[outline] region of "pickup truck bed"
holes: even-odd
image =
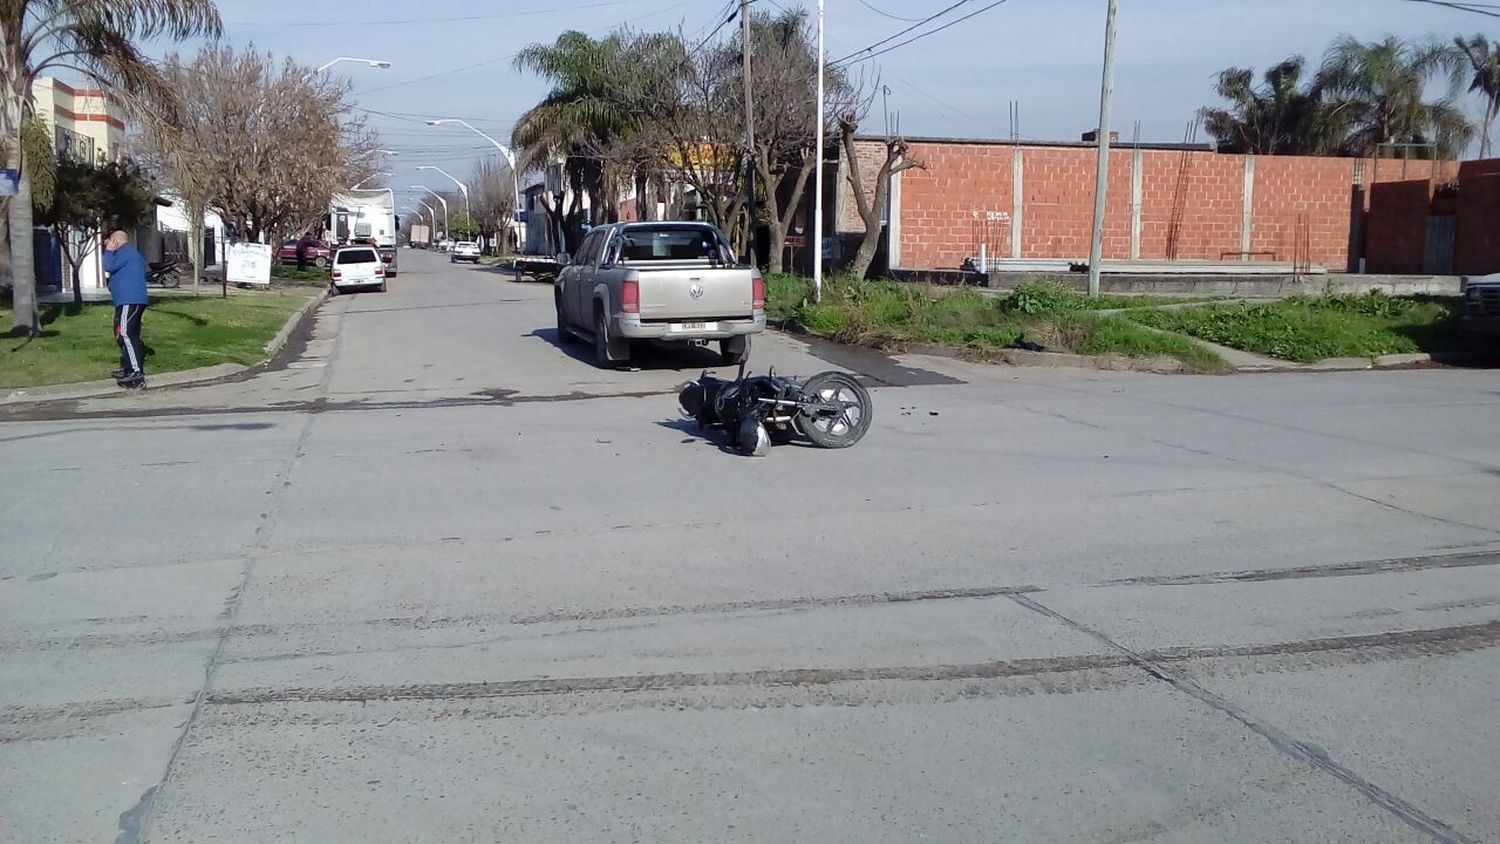
[[[701,345],[718,340],[726,364],[738,364],[748,357],[750,335],[765,330],[764,282],[756,268],[736,263],[723,234],[707,223],[621,223],[592,230],[574,257],[562,256],[555,291],[559,333],[562,337],[579,336],[593,341],[598,362],[607,366],[629,360],[631,342],[651,340]]]

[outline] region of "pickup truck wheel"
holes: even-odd
[[[561,302],[560,297],[555,297],[556,322],[558,337],[560,343],[567,343],[572,342],[577,339],[573,334],[564,312]]]
[[[601,368],[611,368],[629,359],[629,347],[628,340],[621,338],[612,338],[609,333],[609,321],[603,309],[596,307],[594,333],[596,361]]]
[[[751,343],[749,335],[741,335],[720,341],[721,357],[724,365],[731,366],[737,366],[747,361],[750,354]]]

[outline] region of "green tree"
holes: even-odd
[[[464,213],[460,213],[450,221],[448,235],[457,240],[473,241],[478,238],[482,232],[479,224]]]
[[[1494,121],[1500,114],[1500,43],[1492,43],[1481,33],[1468,38],[1460,36],[1454,38],[1455,59],[1451,63],[1451,71],[1461,84],[1463,76],[1469,76],[1468,91],[1482,96],[1484,100],[1483,120],[1477,127],[1480,139],[1479,158],[1489,158],[1491,154],[1491,134]]]
[[[12,333],[29,334],[36,332],[35,263],[30,234],[33,228],[30,176],[18,141],[21,125],[33,113],[32,82],[48,71],[73,70],[126,97],[157,90],[169,98],[154,62],[141,51],[137,43],[164,37],[177,41],[200,35],[218,36],[222,24],[213,0],[5,0],[0,3],[0,135],[8,152],[6,166],[20,171],[19,192],[8,205],[11,240],[11,268],[14,302]],[[158,111],[150,117],[170,121],[172,115]]]
[[[66,157],[56,162],[55,187],[50,205],[44,205],[34,200],[35,221],[50,226],[71,269],[71,280],[75,304],[82,304],[81,269],[83,262],[99,247],[103,233],[117,229],[131,230],[150,217],[154,207],[154,192],[139,168],[130,162],[107,162],[99,165]]]
[[[1473,127],[1455,103],[1456,89],[1441,99],[1429,101],[1426,96],[1427,82],[1450,67],[1451,53],[1442,45],[1417,45],[1392,36],[1368,44],[1348,35],[1336,39],[1326,52],[1317,84],[1323,89],[1330,117],[1348,128],[1339,147],[1344,154],[1359,156],[1377,154],[1382,145],[1432,145],[1431,152],[1418,151],[1419,155],[1446,158],[1457,157],[1473,135]]]
[[[1266,70],[1260,85],[1256,86],[1253,68],[1232,67],[1222,71],[1217,78],[1214,92],[1229,104],[1221,108],[1206,107],[1200,110],[1205,129],[1215,140],[1218,150],[1229,153],[1285,155],[1327,154],[1337,150],[1342,138],[1324,103],[1321,82],[1316,78],[1304,82],[1305,60],[1302,56],[1293,56]]]

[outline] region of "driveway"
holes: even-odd
[[[409,251],[389,292],[333,298],[285,361],[237,382],[4,411],[0,420],[0,839],[19,841],[1241,841],[1464,842],[1500,839],[1500,772],[1500,393],[1491,372],[1451,370],[1201,377],[1006,368],[912,356],[895,359],[816,348],[774,333],[757,339],[751,366],[796,374],[848,367],[874,385],[875,427],[846,452],[782,446],[764,460],[736,457],[677,417],[672,387],[713,360],[654,353],[635,371],[599,371],[553,333],[550,288]]]

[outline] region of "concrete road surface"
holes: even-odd
[[[0,429],[0,840],[8,842],[977,842],[1475,842],[1500,839],[1500,382],[1493,370],[1174,378],[833,353],[775,334],[758,338],[753,363],[794,375],[849,367],[874,384],[875,424],[866,441],[845,452],[781,446],[764,460],[736,457],[677,417],[671,387],[713,360],[655,353],[637,371],[600,371],[554,334],[549,288],[408,251],[390,291],[331,299],[290,361],[234,383],[4,410]]]

